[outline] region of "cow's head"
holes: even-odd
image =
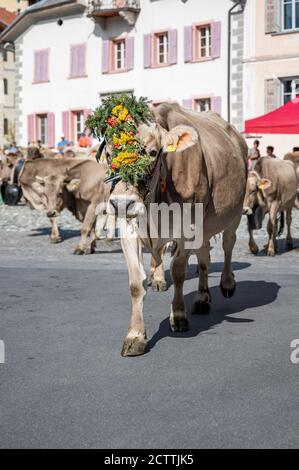
[[[50,175],[45,177],[41,177],[37,175],[36,180],[34,187],[35,191],[39,193],[43,202],[48,217],[56,217],[60,213],[63,208],[64,203],[66,195],[66,190],[70,192],[75,192],[79,185],[80,181],[76,179],[66,181],[66,175]]]
[[[182,152],[187,149],[198,143],[198,136],[197,132],[193,127],[185,125],[179,125],[168,131],[163,128],[157,123],[147,125],[143,124],[139,126],[138,133],[138,138],[144,145],[147,154],[153,157],[157,157],[160,152],[166,153]],[[142,187],[138,188],[130,184],[120,181],[115,186],[109,198],[107,212],[111,214],[115,214],[120,217],[136,217],[143,214],[144,208],[143,201],[146,193]]]
[[[271,187],[271,181],[265,178],[261,178],[257,172],[251,171],[248,176],[246,188],[246,192],[243,207],[243,214],[247,215],[251,215],[253,212],[253,208],[256,206],[264,207],[266,203],[266,194],[267,190]]]

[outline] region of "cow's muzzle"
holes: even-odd
[[[47,216],[50,218],[57,217],[58,214],[56,210],[50,210],[52,211],[47,211]]]

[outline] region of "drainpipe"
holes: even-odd
[[[231,44],[232,22],[232,16],[238,14],[242,13],[244,11],[246,3],[247,0],[232,0],[235,4],[229,9],[228,14],[228,71],[227,92],[227,96],[228,118],[228,122],[232,121],[231,120]],[[241,7],[237,11],[233,11],[238,7]]]

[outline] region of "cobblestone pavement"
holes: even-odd
[[[0,246],[0,253],[2,261],[7,260],[11,262],[18,260],[35,259],[37,263],[43,261],[52,262],[60,260],[79,267],[83,265],[87,267],[99,262],[98,257],[88,256],[73,256],[73,250],[79,240],[79,234],[81,225],[69,211],[64,210],[57,220],[60,228],[63,242],[58,244],[49,243],[50,225],[45,213],[30,209],[23,204],[17,206],[9,207],[4,205],[0,206],[0,231],[1,235]],[[119,256],[120,246],[119,240],[109,243],[102,241],[97,241],[97,254],[101,254],[104,262],[109,261],[113,264],[123,258]],[[246,222],[246,217],[243,217],[237,233],[237,241],[233,258],[237,259],[241,256],[249,256],[247,243],[248,237]],[[295,247],[299,248],[299,210],[293,210],[293,235],[295,239]],[[254,232],[256,241],[261,249],[265,246],[267,239],[266,228]],[[217,256],[221,256],[221,237],[216,237],[211,243]],[[279,246],[284,253],[284,234],[279,241]],[[285,257],[289,258],[293,252],[285,253]],[[262,251],[261,255],[266,254]]]

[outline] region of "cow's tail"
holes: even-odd
[[[285,222],[285,215],[283,211],[280,213],[279,222],[278,236],[281,236],[284,230]]]

